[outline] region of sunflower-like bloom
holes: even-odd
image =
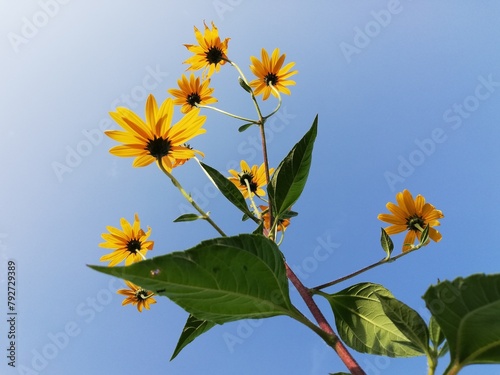
[[[148,250],[152,250],[154,245],[154,241],[148,241],[151,231],[150,226],[146,232],[140,228],[140,221],[138,215],[135,213],[135,219],[132,226],[125,218],[121,218],[120,223],[123,230],[110,226],[105,227],[109,233],[103,233],[102,238],[106,241],[98,245],[101,247],[114,250],[112,253],[104,255],[99,260],[103,262],[109,261],[108,266],[114,266],[125,260],[125,265],[129,265],[136,262],[143,260]]]
[[[206,79],[200,83],[200,78],[195,78],[194,74],[191,74],[189,80],[183,73],[182,78],[178,80],[178,85],[180,89],[169,89],[168,92],[175,97],[174,102],[175,105],[182,105],[181,110],[182,113],[187,113],[198,105],[204,105],[217,102],[217,99],[211,96],[214,90],[214,89],[208,87],[211,80]]]
[[[250,66],[251,72],[258,78],[250,82],[250,86],[255,89],[255,95],[263,94],[263,100],[267,100],[271,92],[276,98],[277,94],[271,89],[271,85],[275,87],[279,92],[289,95],[291,94],[290,90],[285,86],[296,85],[295,81],[288,79],[299,72],[295,70],[290,72],[290,70],[295,64],[293,61],[282,67],[286,56],[285,54],[281,55],[278,48],[273,51],[271,59],[264,48],[261,52],[262,60],[258,60],[258,58],[254,56],[250,57],[252,64]]]
[[[241,173],[234,170],[228,170],[232,177],[227,178],[241,191],[245,198],[249,198],[250,196],[247,186],[246,182],[248,182],[250,189],[251,196],[255,195],[260,196],[265,196],[265,191],[261,188],[266,185],[267,181],[266,180],[265,167],[264,163],[259,167],[256,165],[254,165],[250,168],[246,161],[242,160],[240,163]],[[271,168],[268,173],[272,174],[275,168]]]
[[[175,159],[174,163],[173,164],[173,168],[175,168],[184,164],[189,160],[191,159],[189,158],[186,158],[182,159]],[[201,157],[203,158],[205,155],[201,151],[195,150],[188,144],[186,143],[187,144],[183,144],[183,146],[192,150]]]
[[[110,112],[111,117],[125,130],[109,130],[105,132],[109,137],[124,144],[109,149],[111,154],[122,157],[136,157],[133,163],[133,167],[144,167],[161,158],[163,164],[167,170],[171,171],[177,159],[189,159],[199,152],[183,145],[187,141],[207,131],[202,128],[207,116],[199,116],[199,109],[195,108],[175,124],[171,126],[174,110],[173,99],[167,98],[159,108],[153,95],[149,95],[146,105],[146,118],[145,122],[130,109],[122,107],[117,108],[115,112]]]
[[[443,213],[432,205],[425,202],[425,198],[419,194],[415,200],[407,189],[396,194],[397,205],[391,202],[387,203],[386,207],[393,214],[379,214],[378,219],[385,222],[393,224],[385,229],[388,235],[397,234],[408,230],[403,245],[403,252],[410,251],[417,237],[420,240],[422,232],[426,226],[429,226],[429,236],[433,241],[438,242],[442,239],[442,235],[432,227],[441,225],[438,220],[444,217]]]
[[[262,213],[262,217],[264,225],[265,230],[270,230],[270,218],[268,206],[260,205],[259,208],[261,209]],[[285,230],[290,224],[290,220],[289,218],[285,218],[283,219],[279,219],[278,225],[277,226],[277,230],[280,231],[285,231]]]
[[[124,281],[130,289],[120,289],[116,292],[125,296],[128,297],[122,301],[122,306],[132,304],[136,306],[139,312],[142,312],[142,308],[150,309],[150,305],[156,303],[156,301],[153,297],[154,293],[146,290],[128,281]]]
[[[183,63],[190,64],[189,70],[208,69],[208,78],[214,73],[214,71],[218,72],[221,65],[224,65],[227,59],[227,53],[229,38],[227,38],[221,42],[217,28],[212,21],[212,31],[204,22],[204,35],[194,26],[195,35],[198,45],[193,45],[185,44],[185,47],[191,52],[195,54],[188,59]]]

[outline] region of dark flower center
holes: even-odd
[[[192,93],[187,96],[187,103],[194,107],[195,106],[201,102],[201,99],[199,94],[197,93]]]
[[[141,248],[141,243],[139,240],[135,239],[132,239],[128,241],[127,246],[127,250],[132,254],[136,254]]]
[[[147,291],[143,289],[138,289],[140,290],[136,291],[135,295],[138,300],[145,300],[149,298],[148,295],[149,295],[148,291]]]
[[[278,79],[277,75],[271,72],[270,72],[264,77],[264,81],[268,87],[271,83],[274,87],[278,83]]]
[[[256,192],[258,187],[256,183],[253,181],[253,177],[252,173],[244,171],[239,177],[239,179],[241,186],[245,187],[245,189],[247,188],[247,184],[246,181],[248,181],[248,185],[250,186],[250,190],[253,194],[254,193]]]
[[[168,139],[164,139],[161,137],[157,138],[155,135],[153,140],[149,140],[145,149],[149,151],[150,155],[156,158],[167,156],[170,151],[171,144],[169,140]]]
[[[426,225],[424,219],[419,216],[415,214],[415,215],[406,218],[406,222],[408,230],[411,230],[419,232],[423,229],[424,229]]]
[[[223,60],[223,53],[221,49],[213,46],[209,48],[207,53],[206,54],[206,58],[209,64],[217,64]]]

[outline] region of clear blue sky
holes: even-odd
[[[387,266],[380,267],[339,286],[343,288],[361,281],[379,282],[428,319],[422,297],[428,286],[438,281],[482,272],[499,273],[500,257],[498,241],[500,105],[500,4],[496,1],[466,2],[401,0],[358,2],[324,1],[262,1],[226,0],[206,1],[89,2],[44,0],[0,3],[0,105],[2,120],[0,127],[0,225],[2,286],[8,258],[16,260],[18,288],[17,363],[44,375],[117,374],[295,374],[320,375],[345,370],[334,354],[311,332],[287,318],[237,322],[220,326],[193,342],[172,362],[168,362],[188,314],[163,297],[150,310],[140,314],[131,306],[121,307],[122,297],[114,294],[121,282],[88,269],[85,264],[97,264],[104,250],[97,246],[107,225],[118,226],[121,216],[131,220],[137,211],[143,224],[153,227],[154,255],[188,248],[217,234],[203,223],[172,223],[186,204],[155,166],[134,170],[129,159],[113,157],[108,151],[114,143],[98,130],[112,124],[107,112],[124,104],[143,115],[146,91],[164,99],[186,67],[180,63],[190,56],[182,43],[195,43],[193,27],[214,20],[222,37],[230,37],[229,55],[250,77],[249,56],[278,47],[299,70],[290,98],[286,96],[270,137],[270,160],[275,166],[319,115],[319,129],[310,178],[282,247],[290,265],[301,272],[304,283],[311,287],[354,271],[384,257],[378,243],[381,224],[376,217],[405,188],[426,198],[445,214],[440,230],[444,240]],[[225,172],[242,158],[255,165],[262,162],[255,146],[256,131],[237,132],[238,123],[209,111],[205,135],[197,138],[195,146],[206,154],[205,162]],[[227,232],[234,234],[252,229],[211,187],[193,162],[176,171],[178,177]],[[226,66],[212,81],[221,108],[251,116],[253,108],[236,81],[237,73]],[[353,353],[368,374],[425,374],[425,358],[391,359]],[[499,374],[500,366],[466,368],[462,374]],[[326,259],[315,257],[317,246],[330,247],[331,255]],[[23,374],[8,368],[4,354],[0,363],[1,374]],[[5,319],[6,287],[1,287],[0,311]],[[0,347],[5,355],[7,331],[0,332]],[[333,324],[327,304],[318,301]],[[65,165],[64,173],[55,173],[54,165]],[[399,251],[403,235],[393,238]],[[227,337],[237,338],[234,344],[228,344]],[[302,307],[294,291],[291,296]]]

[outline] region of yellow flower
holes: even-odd
[[[386,208],[393,214],[379,214],[378,219],[385,222],[393,224],[385,229],[388,235],[396,234],[408,230],[403,245],[403,252],[409,251],[414,243],[416,238],[420,240],[423,229],[429,225],[429,236],[433,241],[438,242],[441,240],[442,236],[437,230],[432,227],[441,225],[438,220],[444,217],[443,213],[432,205],[425,202],[425,198],[419,194],[415,200],[407,189],[396,194],[397,205],[391,202],[387,203]]]
[[[270,230],[270,217],[269,213],[268,206],[261,205],[259,206],[262,212],[262,218],[264,222],[264,227],[266,230]],[[278,225],[277,226],[277,230],[280,231],[284,231],[288,227],[290,223],[290,219],[289,218],[285,218],[283,219],[279,219]]]
[[[203,105],[217,102],[217,99],[212,97],[211,95],[215,89],[208,87],[210,80],[206,79],[200,83],[200,78],[195,78],[193,73],[190,76],[189,82],[184,73],[178,81],[178,85],[180,89],[169,89],[168,92],[175,97],[174,104],[177,105],[182,105],[181,112],[183,113],[187,113],[199,104]]]
[[[195,54],[185,61],[186,64],[190,64],[189,70],[208,69],[208,77],[212,75],[214,71],[218,72],[221,65],[224,65],[227,59],[227,49],[230,38],[226,38],[222,43],[218,34],[218,30],[212,21],[212,31],[204,22],[204,35],[194,26],[195,35],[198,45],[193,45],[185,44],[185,47],[191,52]]]
[[[182,159],[175,159],[174,163],[173,164],[173,168],[175,168],[184,164],[189,160],[191,159],[189,158],[186,158]],[[188,144],[183,144],[183,146],[192,150],[197,154],[202,157],[204,157],[204,153],[200,152],[202,151],[195,150]]]
[[[247,181],[250,187],[251,196],[255,195],[260,196],[265,196],[265,191],[261,188],[267,184],[266,178],[265,169],[264,163],[259,167],[256,165],[254,165],[250,168],[246,161],[243,160],[240,162],[241,172],[238,172],[234,170],[229,170],[229,173],[233,176],[228,179],[241,191],[245,198],[249,198],[250,196],[246,183]],[[272,167],[268,173],[272,174],[274,170]]]
[[[132,226],[125,218],[121,218],[120,223],[123,230],[110,226],[105,227],[109,233],[103,233],[102,238],[106,241],[98,245],[101,247],[115,250],[111,253],[103,256],[99,260],[103,262],[109,261],[108,266],[114,266],[125,260],[125,265],[129,265],[136,262],[143,260],[148,250],[152,250],[154,245],[154,241],[147,241],[151,233],[151,228],[146,232],[140,228],[140,221],[138,215],[135,213],[135,219]]]
[[[133,163],[133,167],[144,167],[161,158],[163,165],[170,172],[177,159],[188,159],[194,157],[198,152],[182,145],[196,136],[207,132],[202,128],[207,116],[199,116],[199,109],[195,108],[175,124],[171,126],[174,110],[173,101],[169,98],[164,101],[159,108],[153,95],[149,95],[146,105],[146,123],[130,109],[122,107],[117,108],[115,112],[110,112],[111,117],[125,130],[109,130],[105,132],[109,137],[124,144],[109,149],[111,154],[122,157],[136,157]]]
[[[121,289],[116,292],[119,294],[125,295],[127,298],[122,302],[122,306],[129,304],[136,305],[139,312],[142,312],[142,308],[150,309],[150,305],[156,303],[156,301],[153,297],[154,293],[152,293],[128,281],[124,281],[130,289]]]
[[[271,92],[276,98],[277,94],[271,89],[270,85],[274,86],[278,91],[288,95],[290,95],[290,90],[285,86],[295,85],[295,81],[288,79],[299,72],[290,70],[295,64],[293,61],[282,67],[286,56],[285,54],[279,56],[279,49],[274,50],[270,59],[266,50],[263,48],[261,52],[262,58],[261,62],[254,56],[250,57],[252,64],[250,68],[257,79],[250,82],[250,86],[255,89],[255,95],[263,94],[263,100],[267,100]]]

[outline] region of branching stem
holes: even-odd
[[[322,331],[328,334],[331,339],[328,343],[334,350],[349,370],[354,375],[365,375],[365,373],[359,365],[347,350],[343,343],[339,339],[313,299],[310,290],[305,287],[288,265],[285,262],[287,276],[298,291],[302,298],[313,315]]]
[[[163,164],[161,156],[157,158],[157,163],[159,167],[165,175],[167,175],[175,187],[180,191],[183,196],[196,210],[201,215],[203,219],[210,223],[215,230],[222,236],[227,236],[219,227],[210,217],[206,212],[201,209],[201,208],[184,189],[175,177],[171,173],[167,171]]]

